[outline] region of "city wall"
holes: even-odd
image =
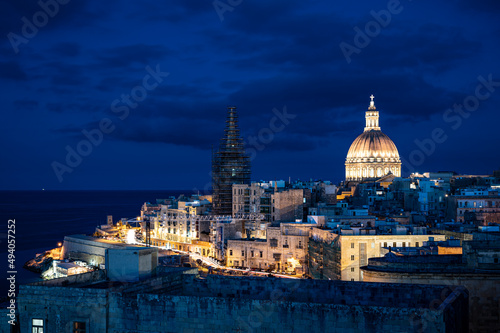
[[[85,321],[91,332],[194,332],[198,331],[213,332],[229,331],[252,332],[301,332],[306,331],[329,332],[449,332],[467,332],[467,316],[463,316],[463,308],[468,306],[467,293],[464,289],[441,300],[442,286],[421,286],[355,283],[325,281],[212,276],[201,280],[194,274],[180,274],[176,273],[158,277],[136,284],[123,284],[105,281],[82,288],[40,286],[22,286],[19,297],[21,332],[30,331],[31,318],[40,318],[45,320],[47,332],[69,332],[73,321]],[[433,307],[434,300],[440,300],[439,306]]]

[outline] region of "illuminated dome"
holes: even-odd
[[[380,130],[379,123],[379,113],[376,109],[374,103],[374,97],[372,94],[370,105],[365,115],[366,121],[366,126],[363,133],[356,138],[352,144],[348,152],[345,165],[346,167],[346,180],[351,181],[359,181],[380,178],[391,173],[398,177],[401,176],[401,162],[397,148],[391,139]]]

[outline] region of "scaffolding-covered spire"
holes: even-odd
[[[213,154],[212,169],[213,207],[214,214],[221,215],[232,215],[232,184],[250,184],[250,159],[244,149],[243,139],[241,137],[238,125],[238,119],[236,107],[232,106],[227,108],[227,114],[226,125],[223,136],[220,143],[219,150]]]

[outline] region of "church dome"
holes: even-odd
[[[362,181],[368,179],[373,179],[380,178],[388,174],[392,174],[398,177],[401,177],[401,162],[399,154],[395,144],[389,137],[382,132],[379,126],[379,113],[376,109],[374,103],[374,97],[372,94],[370,105],[365,115],[366,121],[366,126],[363,133],[357,137],[351,145],[346,158],[346,180],[351,181]]]
[[[380,130],[370,130],[364,132],[355,139],[348,152],[346,162],[359,162],[366,161],[369,159],[376,159],[385,162],[399,162],[400,160],[398,151],[392,140]]]

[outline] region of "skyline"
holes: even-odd
[[[451,4],[440,1],[429,4],[413,1],[363,1],[335,6],[325,1],[295,2],[257,2],[231,1],[159,4],[152,1],[121,6],[119,1],[85,3],[49,0],[46,25],[41,23],[32,37],[23,34],[23,25],[44,18],[38,13],[44,10],[36,1],[11,1],[2,2],[0,26],[0,78],[5,111],[1,134],[6,158],[0,170],[3,175],[0,189],[200,189],[210,181],[211,145],[216,149],[223,134],[227,106],[236,105],[243,138],[253,151],[251,180],[306,179],[343,180],[345,159],[351,143],[363,130],[370,94],[374,95],[380,115],[380,127],[395,143],[401,156],[403,173],[448,170],[466,174],[488,174],[500,168],[500,156],[495,151],[499,115],[495,107],[500,104],[500,71],[496,64],[500,54],[497,38],[500,28],[495,15],[500,12],[500,4],[493,1],[456,1]],[[54,169],[54,162],[64,164],[68,146],[76,150],[79,144],[91,152],[59,179]],[[80,143],[90,138],[96,141],[90,146]]]

